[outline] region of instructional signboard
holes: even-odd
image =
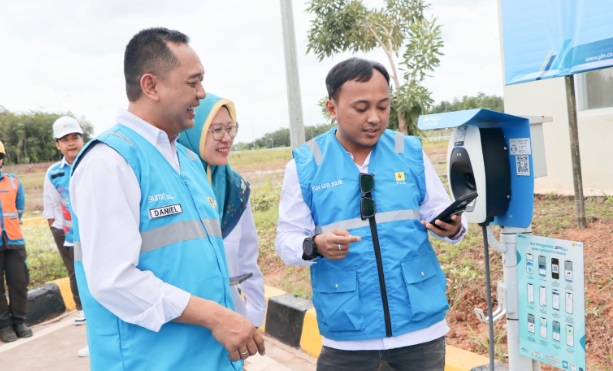
[[[610,0],[593,0],[587,1],[565,0],[501,0],[502,31],[506,85],[562,76],[613,66],[613,34],[611,23],[613,16],[613,7]]]
[[[520,354],[564,370],[585,371],[585,328],[583,243],[524,234],[517,234],[519,302]]]

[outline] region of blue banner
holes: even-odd
[[[567,0],[501,0],[502,30],[505,71],[505,84],[507,85],[569,75],[613,66],[613,5],[611,0],[591,0],[587,1]]]

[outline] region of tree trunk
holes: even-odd
[[[383,47],[388,57],[392,71],[392,79],[396,91],[396,95],[399,95],[401,85],[398,79],[397,69],[393,58],[391,41],[388,38],[388,47]],[[408,134],[406,122],[403,116],[401,115],[400,110],[396,110],[397,114],[399,127],[399,131],[405,134]]]
[[[396,90],[396,94],[399,94],[400,90],[400,85],[397,75],[398,77],[396,66],[394,61],[393,48],[391,41],[391,35],[386,29],[385,31],[387,35],[387,46],[385,43],[373,29],[369,24],[362,25],[373,35],[375,39],[379,44],[385,52],[389,60],[391,69],[392,71],[391,76],[394,86]],[[406,122],[404,118],[398,110],[396,110],[397,112],[399,127],[399,131],[405,134],[408,134]],[[379,25],[381,28],[385,29],[383,26]]]
[[[391,54],[387,52],[390,63],[392,71],[392,79],[397,96],[399,94],[401,85],[400,84],[397,75],[397,70]],[[398,117],[399,131],[405,134],[408,134],[406,122],[405,118],[401,114],[400,110],[396,110],[397,116]]]

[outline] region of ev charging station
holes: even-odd
[[[542,119],[515,116],[485,109],[470,110],[426,115],[419,117],[418,128],[424,130],[455,128],[450,138],[447,156],[447,163],[449,187],[454,199],[476,191],[479,196],[468,206],[464,214],[470,223],[477,223],[482,227],[485,242],[486,286],[488,301],[488,316],[482,310],[475,308],[476,315],[483,322],[490,322],[490,369],[494,370],[493,322],[506,315],[509,363],[510,370],[532,371],[540,369],[540,364],[520,354],[519,335],[518,281],[517,274],[518,259],[516,245],[517,234],[531,232],[534,198],[534,177],[546,175],[546,170],[542,132]],[[503,255],[503,281],[497,281],[498,309],[492,310],[489,268],[488,239],[493,247]],[[501,229],[501,244],[495,238],[490,225],[499,225]]]

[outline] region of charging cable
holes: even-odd
[[[487,227],[487,233],[486,235],[490,245],[497,251],[503,254],[506,253],[507,249],[505,245],[498,241],[493,231],[492,226],[488,224]]]
[[[488,235],[488,227],[491,232],[490,224],[481,224],[484,241],[484,253],[485,265],[486,287],[487,310],[489,329],[489,367],[490,371],[494,371],[494,357],[495,353],[494,334],[494,321],[492,311],[491,283],[490,278],[489,254]],[[493,241],[497,241],[495,238]]]

